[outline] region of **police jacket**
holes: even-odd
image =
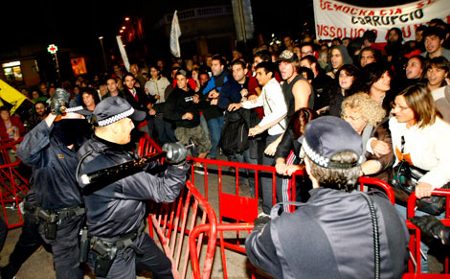
[[[285,213],[278,217],[274,218],[259,231],[252,232],[246,241],[247,255],[252,263],[277,278],[312,278],[316,279],[349,278],[374,278],[374,245],[372,224],[368,204],[361,192],[356,191],[349,193],[327,188],[318,188],[310,191],[311,196],[307,203],[301,204],[293,214]],[[407,230],[404,221],[400,219],[395,209],[384,196],[370,195],[374,205],[378,222],[381,261],[380,268],[380,278],[400,278],[406,266],[408,254],[407,249]]]
[[[110,238],[127,234],[138,230],[146,215],[146,201],[151,200],[158,202],[170,202],[176,199],[185,183],[185,179],[188,167],[187,165],[181,167],[175,166],[168,166],[166,170],[159,175],[151,174],[145,171],[142,171],[110,183],[92,193],[87,194],[83,196],[86,208],[87,224],[90,235],[101,237]],[[124,147],[125,146],[112,143],[94,136],[82,146],[78,153],[80,160],[77,174],[83,174],[90,173],[98,170],[114,166],[137,158]],[[86,187],[80,182],[80,186],[86,190]]]
[[[49,136],[54,126],[49,127],[45,121],[41,121],[35,128],[25,135],[24,139],[17,150],[17,154],[23,163],[32,167],[33,170],[31,180],[32,187],[27,195],[27,201],[48,210],[54,210],[79,206],[83,204],[81,194],[77,182],[75,174],[77,163],[76,149],[71,150],[61,142],[58,138]]]

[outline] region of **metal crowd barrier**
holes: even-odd
[[[3,218],[9,230],[23,225],[23,215],[19,205],[20,203],[26,195],[29,189],[29,180],[20,172],[20,168],[22,167],[20,159],[15,156],[16,146],[20,143],[22,139],[15,141],[2,141],[0,145],[0,201],[2,208]]]

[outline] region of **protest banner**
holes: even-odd
[[[386,41],[387,30],[396,27],[402,30],[404,41],[415,40],[415,29],[419,26],[425,24],[435,18],[440,18],[447,22],[450,22],[450,6],[448,0],[425,0],[413,2],[408,4],[388,7],[372,8],[356,6],[333,0],[314,0],[314,14],[315,20],[316,38],[324,40],[327,39],[350,37],[349,38],[361,37],[366,30],[373,30],[377,32],[377,42],[382,42]]]

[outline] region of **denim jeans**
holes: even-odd
[[[272,173],[264,172],[266,173],[261,173],[261,177],[262,203],[262,208],[264,213],[269,214],[271,210],[272,206]],[[270,166],[274,165],[275,161],[274,157],[270,156],[270,157],[263,153],[263,165]],[[271,143],[277,139],[281,135],[268,135],[266,139],[266,147]],[[276,189],[281,189],[281,181],[280,176],[276,175]]]
[[[252,196],[255,196],[255,173],[253,170],[249,169],[240,169],[239,173],[239,177],[241,182],[246,176],[250,188],[250,192]],[[231,161],[243,163],[256,164],[258,163],[256,158],[254,159],[251,158],[249,148],[242,153],[239,153],[229,156],[229,160]]]
[[[161,146],[165,144],[165,143],[169,143],[176,142],[177,140],[175,136],[174,128],[170,122],[160,118],[155,118],[155,126],[157,133],[158,138],[158,142]]]
[[[218,148],[219,143],[220,141],[222,129],[224,125],[224,120],[223,116],[219,116],[221,117],[212,118],[207,121],[211,142],[211,147],[209,155],[209,157],[213,159],[217,158]]]

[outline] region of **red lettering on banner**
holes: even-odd
[[[382,9],[379,11],[379,15],[383,16],[386,15],[402,14],[402,10],[401,8],[397,8],[394,10],[395,9],[390,9],[388,10]]]
[[[424,1],[420,1],[417,5],[417,7],[416,5],[417,9],[421,9],[428,5],[434,4],[433,3],[437,0],[422,0]]]
[[[411,29],[411,25],[406,26],[402,27],[401,31],[402,30],[403,37],[404,39],[408,39],[411,38],[412,33]]]
[[[331,4],[331,2],[327,1],[320,0],[320,8],[323,10],[327,10],[332,11]]]
[[[316,29],[317,27],[317,33],[319,37],[327,37],[336,38],[336,37],[340,38],[349,37],[351,38],[362,37],[362,36],[366,30],[367,29],[361,28],[352,28],[340,27],[324,25],[317,24]]]

